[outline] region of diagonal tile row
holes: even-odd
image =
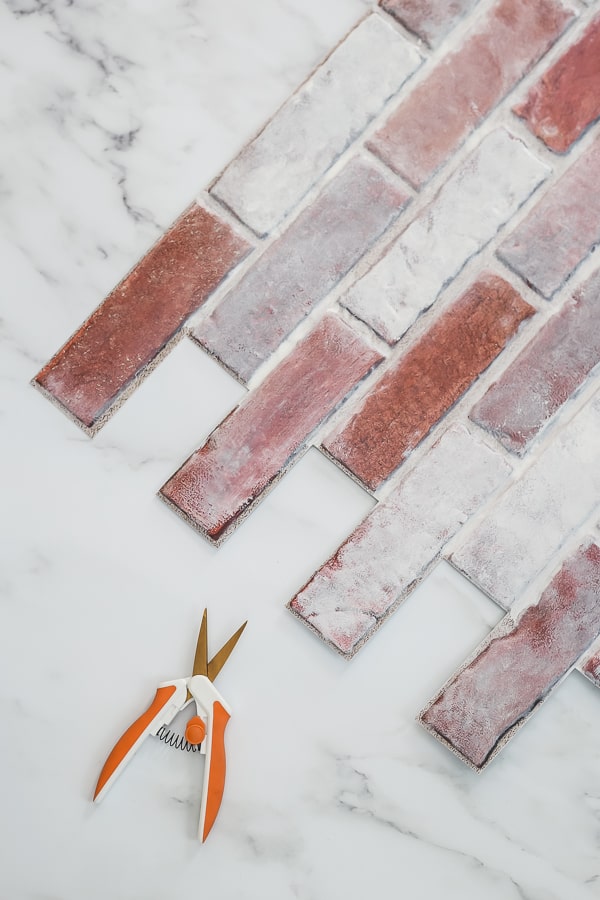
[[[443,555],[507,611],[506,619],[421,716],[424,725],[474,767],[481,769],[574,665],[600,686],[600,641],[597,652],[598,550],[588,533],[600,504],[600,482],[593,462],[600,429],[600,401],[593,396],[599,360],[600,271],[593,255],[600,238],[600,129],[600,17],[558,1],[500,0],[481,9],[471,0],[448,4],[438,0],[381,0],[217,178],[207,199],[194,202],[35,378],[34,383],[92,436],[182,335],[188,334],[250,389],[247,396],[159,491],[162,499],[212,543],[222,542],[313,443],[379,499],[375,509],[289,603],[290,610],[334,649],[349,658],[363,645]],[[559,566],[539,599],[520,610],[523,593]],[[529,692],[517,690],[510,678],[530,682]],[[564,558],[580,534],[580,550]],[[418,48],[402,28],[421,38]],[[522,99],[512,94],[523,80]]]

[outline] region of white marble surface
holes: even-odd
[[[447,565],[440,566],[351,664],[335,656],[284,609],[285,602],[369,509],[373,501],[314,450],[300,463],[221,549],[215,551],[156,499],[155,491],[241,395],[242,388],[190,343],[182,343],[92,442],[27,384],[33,374],[199,188],[205,186],[336,40],[366,11],[362,0],[153,2],[138,0],[5,0],[0,7],[0,242],[2,289],[0,417],[4,476],[0,578],[1,654],[0,897],[4,900],[158,900],[200,896],[214,900],[362,900],[366,897],[465,900],[582,900],[600,896],[600,694],[575,672],[484,774],[476,776],[415,724],[417,711],[502,614]],[[235,710],[228,734],[229,774],[223,808],[207,844],[195,841],[201,762],[148,742],[99,809],[89,802],[98,772],[112,743],[152,697],[158,681],[188,673],[203,605],[208,605],[215,646],[247,616],[250,625],[217,684]]]

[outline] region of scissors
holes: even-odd
[[[229,706],[215,688],[213,682],[232,652],[247,623],[243,624],[230,638],[209,662],[208,657],[207,614],[205,609],[202,619],[191,676],[159,684],[152,705],[126,730],[109,755],[100,774],[93,798],[96,802],[100,801],[123,769],[149,735],[157,735],[172,745],[206,754],[199,822],[199,838],[204,843],[213,825],[220,807],[224,789],[226,769],[224,733],[231,714]],[[181,737],[175,745],[169,738],[166,728],[180,711],[187,707],[194,700],[196,704],[197,715],[189,719],[185,731],[185,740]]]

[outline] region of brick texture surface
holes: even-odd
[[[291,601],[289,608],[343,655],[352,655],[404,598],[457,530],[508,477],[510,468],[501,457],[471,435],[464,426],[453,426],[436,443],[418,467],[402,479],[388,498],[377,506],[347,540]]]
[[[538,203],[520,226],[503,242],[498,251],[499,257],[545,298],[550,299],[577,267],[590,253],[600,240],[600,139],[594,144],[566,173],[549,193]]]
[[[347,421],[324,441],[324,449],[370,488],[375,489],[393,472],[436,423],[501,351],[524,319],[532,315],[534,311],[505,280],[487,272],[443,313],[423,335],[379,380]]]
[[[596,398],[581,410],[550,445],[503,496],[485,520],[453,554],[451,561],[501,606],[508,608],[515,602],[568,536],[591,515],[600,502],[600,473],[594,448],[600,447],[600,396]]]
[[[541,595],[539,601],[526,609],[514,620],[510,615],[495,629],[474,658],[444,689],[422,716],[422,722],[476,768],[482,768],[516,732],[587,649],[600,632],[600,549],[593,541],[569,558]]]
[[[42,370],[36,377],[36,382],[86,428],[94,428],[115,403],[128,385],[150,366],[192,313],[199,309],[222,279],[249,252],[250,246],[224,222],[201,206],[194,203],[181,217]]]
[[[360,24],[316,71],[306,84],[283,106],[260,134],[228,167],[212,189],[213,195],[222,201],[259,234],[266,233],[282,220],[397,91],[422,60],[416,49],[380,17],[372,15]]]
[[[433,174],[472,130],[522,77],[552,44],[572,15],[556,0],[500,0],[474,27],[457,50],[444,56],[436,68],[402,103],[369,143],[369,147],[397,172],[405,177],[415,186],[420,186]]]
[[[380,6],[394,17],[409,30],[413,32],[432,47],[437,45],[456,24],[469,12],[474,8],[477,0],[380,0]]]
[[[242,380],[246,381],[300,322],[330,291],[360,258],[373,242],[395,219],[408,200],[408,194],[401,186],[392,184],[376,167],[358,158],[351,162],[326,188],[313,204],[306,209],[252,267],[246,277],[222,301],[207,321],[197,327],[194,337]]]
[[[550,419],[581,383],[600,359],[600,271],[597,271],[578,292],[575,297],[554,316],[548,322],[497,382],[493,384],[481,401],[473,409],[470,415],[471,420],[491,431],[509,450],[522,454],[546,422]]]
[[[393,343],[400,339],[420,313],[434,302],[441,291],[461,270],[469,259],[482,250],[545,178],[548,173],[547,167],[531,155],[521,142],[503,129],[498,129],[487,136],[460,167],[452,174],[428,207],[413,221],[377,264],[351,288],[342,302],[353,314],[367,323],[386,341]]]
[[[161,489],[161,495],[209,539],[218,542],[227,535],[249,509],[280,476],[305,447],[313,431],[330,414],[349,392],[382,357],[335,316],[327,316],[263,382],[250,396],[219,425],[200,449],[194,453]]]
[[[589,26],[579,41],[568,50],[542,77],[532,88],[524,102],[515,107],[515,112],[526,120],[531,129],[550,149],[561,153],[567,150],[600,115],[600,15]]]

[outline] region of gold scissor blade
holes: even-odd
[[[246,626],[247,622],[244,622],[242,626],[238,629],[208,663],[208,678],[213,682],[225,664],[238,641],[243,631]]]
[[[208,675],[208,647],[207,624],[207,610],[205,609],[203,615],[196,647],[193,668],[193,675]]]

